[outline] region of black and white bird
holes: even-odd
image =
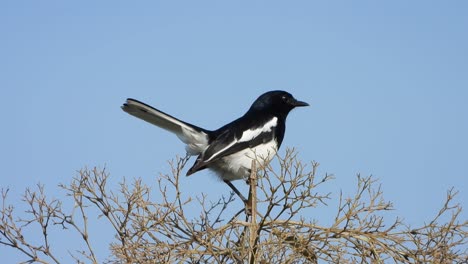
[[[194,164],[187,172],[187,176],[204,169],[211,169],[245,201],[245,199],[230,181],[249,178],[253,158],[264,165],[272,159],[280,147],[284,137],[286,118],[290,111],[296,107],[308,106],[308,103],[296,100],[290,93],[283,91],[271,91],[263,94],[256,99],[248,111],[241,117],[227,124],[216,130],[207,130],[180,120],[148,105],[134,99],[128,99],[122,108],[127,113],[176,134],[186,145],[187,154],[198,156]]]

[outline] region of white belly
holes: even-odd
[[[276,141],[272,140],[270,142],[256,146],[256,147],[251,149],[249,148],[239,152],[222,158],[218,161],[212,166],[209,167],[214,171],[224,180],[230,180],[228,181],[243,179],[247,179],[249,176],[252,163],[252,159],[257,161],[257,168],[267,165],[271,161],[275,155],[277,151],[277,146]]]

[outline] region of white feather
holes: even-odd
[[[277,117],[274,117],[263,126],[255,129],[251,129],[244,131],[240,139],[239,138],[239,142],[244,142],[249,141],[257,137],[258,136],[262,133],[266,132],[270,132],[274,126],[275,127],[277,125],[277,121],[278,121]]]
[[[185,148],[188,154],[191,155],[198,155],[204,151],[208,146],[208,137],[205,133],[201,133],[192,129],[187,129],[186,127],[182,127],[182,133],[176,134],[180,140],[187,144]]]
[[[211,169],[224,180],[233,181],[233,180],[246,179],[249,175],[251,167],[252,160],[256,160],[256,161],[260,167],[265,166],[272,160],[274,156],[277,152],[277,142],[274,140],[257,146],[253,148],[248,148],[244,150],[230,155],[222,158],[211,166],[210,169]]]
[[[208,159],[205,161],[208,162],[210,161],[225,151],[238,142],[237,140],[233,140],[230,144],[226,146],[222,149],[215,153]]]

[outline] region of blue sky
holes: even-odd
[[[57,183],[67,183],[83,167],[105,166],[114,179],[141,177],[147,184],[154,184],[159,172],[168,172],[167,160],[184,153],[183,144],[174,136],[123,113],[119,107],[127,97],[136,98],[184,120],[209,129],[214,129],[242,115],[258,95],[266,91],[280,89],[289,91],[299,99],[309,102],[311,106],[294,111],[288,118],[286,135],[282,149],[296,147],[303,161],[315,160],[321,164],[319,173],[333,173],[337,178],[327,186],[336,199],[340,190],[352,194],[358,173],[364,176],[372,175],[379,179],[386,199],[392,201],[396,210],[389,213],[389,220],[399,215],[412,225],[422,224],[436,214],[449,188],[460,190],[456,201],[467,207],[468,121],[468,3],[464,1],[288,1],[132,1],[1,1],[0,6],[0,85],[3,96],[0,111],[2,125],[0,158],[2,166],[0,186],[11,188],[10,202],[20,207],[20,196],[26,188],[41,182],[52,197],[63,198],[63,193],[57,189]],[[230,190],[206,171],[183,180],[184,191],[193,194],[205,193],[214,200]],[[311,217],[325,220],[333,215],[332,208],[321,207]],[[0,254],[13,263],[22,259],[11,250],[0,246]],[[59,245],[61,250],[74,249],[70,238]],[[96,237],[106,237],[109,233],[96,229]],[[35,239],[40,234],[30,233]],[[99,259],[107,257],[104,251]]]

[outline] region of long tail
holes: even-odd
[[[121,108],[129,114],[162,128],[175,134],[186,144],[187,144],[186,149],[190,155],[197,155],[204,151],[208,145],[210,131],[196,126],[180,120],[150,106],[137,100],[128,98]]]

